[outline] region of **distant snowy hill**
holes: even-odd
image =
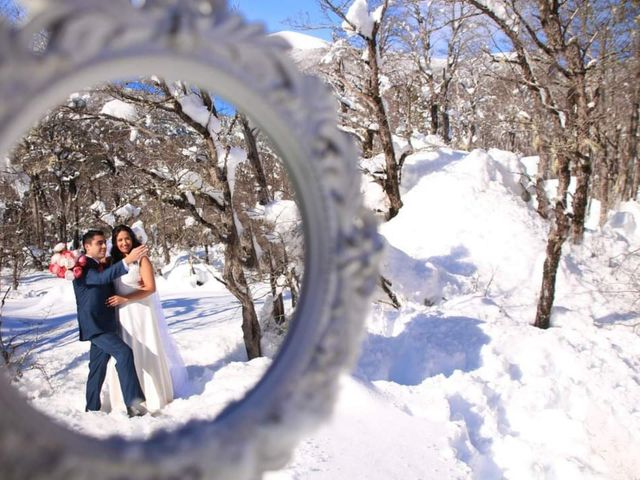
[[[297,32],[287,31],[283,31],[272,34],[272,36],[281,38],[288,42],[291,46],[290,55],[297,65],[303,71],[313,71],[313,68],[317,66],[325,56],[331,45],[330,43],[320,38]]]
[[[287,41],[291,45],[292,49],[299,50],[324,49],[328,48],[330,44],[326,41],[317,37],[297,32],[289,31],[283,31],[272,34],[272,36],[281,38]]]

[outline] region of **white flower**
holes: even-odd
[[[74,279],[74,275],[72,270],[67,270],[65,273],[65,280],[68,280],[73,281]]]
[[[66,249],[66,244],[62,242],[60,243],[59,243],[53,248],[53,252],[58,253]]]
[[[59,264],[59,262],[62,256],[58,253],[57,253],[52,256],[51,261],[52,264]]]

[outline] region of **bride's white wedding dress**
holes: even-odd
[[[157,291],[141,300],[131,301],[117,308],[117,314],[123,340],[132,348],[137,375],[146,398],[146,408],[151,411],[157,411],[176,398],[186,394],[187,382],[187,372],[176,346],[169,334],[167,324],[163,314]],[[125,405],[113,359],[109,363],[105,383],[109,394],[104,396],[103,409],[126,411]],[[137,263],[129,265],[129,272],[116,280],[114,286],[117,295],[127,295],[139,290],[140,268]]]

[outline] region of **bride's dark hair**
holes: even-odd
[[[111,260],[113,265],[114,264],[122,259],[126,256],[118,249],[116,240],[119,233],[126,231],[130,236],[132,240],[132,249],[137,247],[141,245],[141,242],[137,238],[135,234],[131,228],[125,225],[120,225],[115,227],[112,233],[112,237]]]

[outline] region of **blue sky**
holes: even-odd
[[[316,0],[231,0],[229,4],[236,7],[247,19],[254,21],[262,21],[267,25],[267,29],[271,32],[286,30],[297,30],[286,23],[288,18],[299,20],[308,17],[311,23],[318,24],[326,22]],[[329,30],[308,31],[307,33],[327,39],[331,38]]]
[[[273,32],[284,30],[298,30],[287,23],[287,19],[295,20],[317,25],[322,24],[325,20],[316,0],[228,0],[230,7],[235,8],[248,19],[252,21],[260,21],[265,23],[268,31]],[[0,0],[0,12],[5,13],[15,4],[19,4],[21,0]],[[325,29],[305,32],[329,40],[331,35],[329,30]]]

